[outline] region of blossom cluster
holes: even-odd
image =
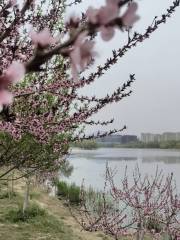
[[[130,2],[125,13],[121,16],[120,15],[120,9],[121,11],[120,5],[122,1],[120,0],[106,0],[106,5],[100,8],[101,9],[96,9],[92,7],[89,7],[86,14],[87,14],[88,20],[90,24],[98,26],[98,30],[100,31],[102,39],[105,41],[107,41],[111,40],[115,33],[115,28],[120,28],[121,30],[124,26],[125,27],[129,28],[133,26],[136,21],[139,20],[139,16],[136,13],[136,12],[138,8],[138,4],[135,2]]]
[[[162,235],[166,235],[170,238],[176,239],[180,234],[180,224],[179,220],[180,208],[180,197],[176,192],[173,176],[172,174],[166,177],[164,176],[162,172],[157,169],[155,174],[153,177],[147,175],[143,177],[138,168],[133,172],[133,176],[131,180],[129,175],[127,175],[127,168],[124,177],[119,184],[114,182],[116,172],[107,166],[106,170],[104,191],[100,197],[99,195],[100,201],[99,206],[96,200],[96,195],[90,199],[86,196],[86,192],[82,187],[82,202],[79,214],[81,215],[79,222],[83,228],[89,231],[95,231],[100,230],[111,236],[115,239],[125,236],[135,238],[139,240],[143,240],[145,236],[149,235],[151,239],[162,239]]]
[[[79,19],[75,19],[70,21],[70,37],[69,41],[72,43],[68,44],[70,48],[64,47],[60,53],[64,55],[69,55],[71,63],[72,73],[73,79],[78,80],[78,76],[79,72],[83,71],[90,62],[96,55],[93,49],[94,49],[95,42],[87,39],[93,30],[95,32],[100,32],[103,40],[107,41],[111,39],[114,35],[116,26],[122,29],[124,27],[130,27],[140,18],[136,13],[138,6],[136,2],[130,2],[125,13],[120,17],[120,8],[121,0],[107,0],[105,5],[99,9],[95,9],[91,7],[89,7],[86,13],[87,19],[87,25],[86,30],[82,29],[81,31],[74,31],[75,25],[79,26]],[[7,89],[8,85],[16,83],[21,80],[28,71],[25,64],[15,61],[4,71],[0,77],[0,104],[1,106],[10,104],[12,101],[12,95]],[[29,34],[30,38],[37,49],[41,49],[42,51],[52,45],[56,45],[59,40],[52,36],[51,32],[48,28],[44,28],[44,29],[38,32],[32,29]],[[15,1],[10,1],[8,6],[8,8],[16,6],[17,2]],[[20,53],[19,52],[20,59],[26,59],[26,56]],[[75,39],[71,42],[71,39],[71,38]],[[42,65],[44,62],[42,60]]]

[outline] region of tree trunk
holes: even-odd
[[[141,232],[138,228],[136,236],[136,240],[140,240],[140,236]]]
[[[142,230],[140,236],[140,240],[144,240],[145,233],[144,230]]]
[[[145,236],[144,230],[140,229],[142,230],[138,229],[136,237],[136,240],[144,240],[144,236]]]
[[[7,186],[8,196],[10,200],[11,198],[11,190],[10,186],[9,175],[7,178]]]
[[[29,199],[30,185],[30,180],[28,177],[26,181],[26,186],[24,198],[23,209],[23,214],[24,216],[25,212],[27,209],[29,205]]]
[[[13,181],[14,175],[14,170],[12,173],[11,186],[11,192],[12,198],[14,195],[14,179]]]
[[[144,225],[142,221],[138,224],[138,226],[136,238],[136,240],[144,240],[145,233],[143,225]]]

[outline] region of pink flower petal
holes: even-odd
[[[12,7],[16,5],[17,4],[17,0],[10,0],[9,3],[10,6]]]
[[[73,61],[71,65],[71,70],[72,76],[74,81],[77,82],[78,80],[79,75],[78,72],[76,65],[75,65]]]
[[[115,33],[115,29],[112,27],[107,27],[101,26],[103,27],[100,27],[101,36],[104,41],[108,41],[112,39]]]
[[[92,24],[96,24],[98,21],[98,12],[100,12],[96,9],[92,7],[89,7],[86,12],[86,14],[88,18],[89,22],[94,23]]]
[[[118,5],[122,0],[106,0],[106,4],[109,5],[110,4],[114,4]]]
[[[80,34],[75,42],[73,47],[70,53],[71,64],[72,74],[73,78],[76,80],[78,79],[78,75],[80,71],[84,70],[87,65],[90,61],[94,53],[93,51],[94,43],[93,41],[90,41],[86,39],[87,34],[88,33],[84,32]]]
[[[109,5],[100,8],[98,16],[99,16],[99,23],[104,25],[108,23],[119,16],[119,8],[117,4],[107,4]]]
[[[93,51],[94,45],[95,43],[92,41],[87,40],[82,44],[81,49],[81,59],[80,64],[81,70],[84,70],[86,67],[90,62],[92,58],[95,54]]]
[[[50,32],[48,28],[46,28],[44,29],[38,33],[33,30],[30,31],[30,36],[32,40],[33,43],[37,45],[39,44],[42,47],[46,47],[52,44],[55,44],[56,42],[55,38],[52,37]]]
[[[13,95],[9,92],[6,90],[1,90],[0,93],[0,106],[3,105],[8,105],[12,103],[13,99]]]
[[[124,25],[124,26],[131,27],[133,26],[135,22],[139,20],[140,17],[137,14],[136,16],[136,12],[138,8],[138,4],[134,2],[130,3],[127,10],[122,17],[122,21]]]
[[[25,69],[24,64],[17,62],[13,62],[8,68],[5,72],[5,77],[7,80],[7,81],[15,83],[21,81],[23,78],[25,74]]]
[[[98,23],[102,25],[105,25],[114,19],[118,17],[119,13],[119,11],[118,0],[107,0],[106,3],[107,4],[99,9],[99,10],[92,7],[89,7],[86,13],[88,18],[90,22],[94,24]]]
[[[80,33],[78,37],[75,42],[74,46],[76,47],[80,47],[87,36],[87,31],[83,31],[85,32]]]

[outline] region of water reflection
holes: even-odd
[[[172,156],[167,156],[169,157],[165,156],[160,156],[156,157],[152,157],[154,158],[150,157],[142,157],[142,162],[148,163],[157,162],[162,162],[168,164],[180,164],[180,157]]]
[[[162,170],[166,174],[173,172],[176,180],[178,189],[180,190],[180,151],[175,150],[139,149],[129,149],[107,148],[103,148],[95,150],[87,150],[73,149],[69,159],[74,166],[74,171],[68,182],[74,182],[79,185],[82,183],[82,179],[85,179],[86,185],[88,186],[90,185],[98,189],[102,189],[104,185],[104,174],[107,160],[112,168],[116,168],[118,170],[118,174],[116,177],[117,182],[124,175],[124,171],[127,165],[129,173],[127,173],[131,176],[133,169],[138,165],[143,175],[149,173],[147,174],[153,175],[155,172],[157,167]]]

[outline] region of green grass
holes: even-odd
[[[55,216],[48,213],[43,209],[33,203],[28,210],[23,218],[22,210],[21,205],[22,207],[22,198],[20,195],[16,195],[14,198],[10,199],[6,198],[0,200],[0,239],[3,240],[39,240],[60,240],[58,239],[65,240],[73,240],[78,238],[74,236],[71,229],[67,227],[64,223],[55,217]]]
[[[75,204],[79,204],[80,202],[80,187],[76,185],[73,183],[69,186],[68,191],[68,198],[70,202],[70,203]]]
[[[109,237],[105,237],[102,233],[98,235],[98,232],[95,233],[83,231],[79,225],[70,214],[69,209],[64,206],[64,201],[59,201],[58,198],[49,196],[46,190],[41,188],[31,188],[30,197],[30,206],[24,215],[22,214],[22,210],[24,194],[24,183],[22,180],[15,183],[14,188],[15,194],[10,194],[11,185],[5,184],[4,182],[0,182],[0,240],[109,240]],[[73,197],[71,197],[72,201],[75,195],[79,197],[79,190],[72,183],[69,187]]]
[[[29,208],[23,213],[22,208],[22,206],[19,206],[17,209],[15,208],[8,210],[8,211],[5,217],[7,220],[13,223],[22,222],[28,222],[36,218],[37,217],[46,216],[46,214],[45,210],[41,208],[36,204],[31,204]]]
[[[72,204],[77,204],[77,206],[80,202],[80,187],[74,184],[75,183],[69,184],[63,181],[58,181],[57,184],[57,195],[64,198],[70,202]]]
[[[57,194],[58,196],[67,197],[68,195],[68,184],[66,182],[62,181],[59,181],[55,184],[57,184]]]
[[[84,140],[84,141],[73,144],[72,143],[72,147],[83,148],[81,149],[89,150],[93,150],[98,148],[99,147],[97,142],[93,140]]]

